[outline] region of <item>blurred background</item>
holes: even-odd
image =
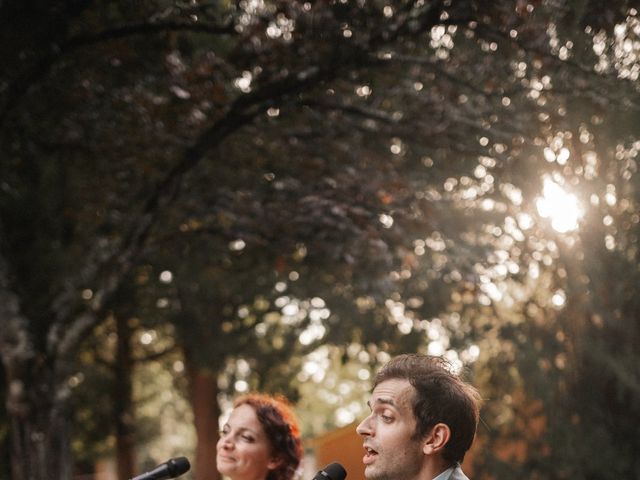
[[[0,2],[0,419],[0,479],[125,479],[181,454],[195,466],[184,478],[216,480],[215,451],[219,422],[236,395],[253,390],[284,393],[293,401],[304,430],[307,475],[342,452],[351,478],[357,480],[362,451],[353,427],[365,414],[371,378],[380,365],[401,351],[443,355],[480,390],[484,399],[478,437],[465,465],[475,479],[640,479],[640,319],[639,272],[640,22],[636,2],[583,0],[308,0],[140,0],[119,2],[28,0]]]

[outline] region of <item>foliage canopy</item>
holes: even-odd
[[[490,428],[481,435],[486,454],[478,462],[478,475],[597,478],[638,477],[638,446],[633,428],[640,417],[637,362],[638,306],[638,94],[640,21],[631,1],[563,1],[295,1],[181,2],[144,0],[136,2],[1,2],[0,52],[6,63],[0,79],[0,340],[15,478],[69,477],[71,472],[68,412],[74,374],[93,365],[77,353],[89,336],[126,302],[145,329],[170,324],[177,343],[193,365],[225,375],[229,394],[238,379],[256,388],[287,391],[317,345],[336,345],[346,365],[358,360],[373,370],[386,353],[416,349],[443,354],[472,366],[487,400],[485,419]],[[568,197],[583,209],[571,222],[558,216]],[[249,365],[249,378],[237,369],[239,360]],[[29,458],[49,458],[42,465]]]

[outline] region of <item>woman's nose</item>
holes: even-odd
[[[228,434],[222,434],[220,438],[219,443],[220,447],[227,450],[228,450],[234,447],[233,446],[232,436]]]

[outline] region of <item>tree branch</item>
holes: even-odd
[[[18,296],[12,290],[9,284],[8,267],[3,255],[0,253],[0,326],[0,355],[8,380],[21,378],[20,374],[26,364],[36,356],[32,340],[29,334],[27,319],[21,314]],[[24,390],[24,385],[14,385],[10,383],[7,387],[7,406],[20,404],[18,400]]]
[[[156,23],[145,23],[126,25],[109,29],[96,33],[88,33],[77,35],[71,38],[60,47],[62,54],[77,48],[85,47],[100,43],[133,36],[142,35],[154,35],[160,33],[185,31],[185,32],[209,34],[212,35],[231,35],[236,34],[233,24],[229,23],[225,25],[216,25],[196,23],[172,22],[160,22]]]
[[[60,43],[53,43],[46,46],[40,54],[40,58],[10,83],[5,89],[4,96],[6,100],[0,112],[0,130],[7,117],[34,84],[46,76],[58,60],[71,51],[101,43],[137,35],[152,35],[160,33],[179,31],[184,31],[217,35],[230,35],[236,33],[232,24],[220,25],[199,24],[195,23],[191,24],[178,22],[163,22],[160,23],[127,25],[106,30],[95,34],[88,33],[80,34]]]
[[[50,353],[66,354],[97,324],[105,307],[140,254],[161,210],[178,196],[180,184],[186,174],[196,168],[206,155],[230,135],[249,123],[258,115],[274,104],[334,74],[334,69],[310,68],[266,84],[250,93],[237,98],[225,114],[201,134],[180,160],[155,187],[128,233],[118,245],[98,245],[97,250],[92,256],[99,260],[91,263],[74,279],[67,282],[64,290],[53,302],[56,318],[48,338],[48,349]],[[79,292],[82,286],[97,283],[91,302],[84,306],[80,303]],[[69,318],[73,318],[73,326],[68,325]],[[76,310],[79,314],[74,316]]]

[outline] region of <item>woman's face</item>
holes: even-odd
[[[252,406],[243,404],[234,409],[222,430],[217,446],[217,454],[216,461],[218,471],[233,480],[261,480],[266,478],[268,471],[277,467],[279,462],[272,453],[271,444],[262,427]]]

